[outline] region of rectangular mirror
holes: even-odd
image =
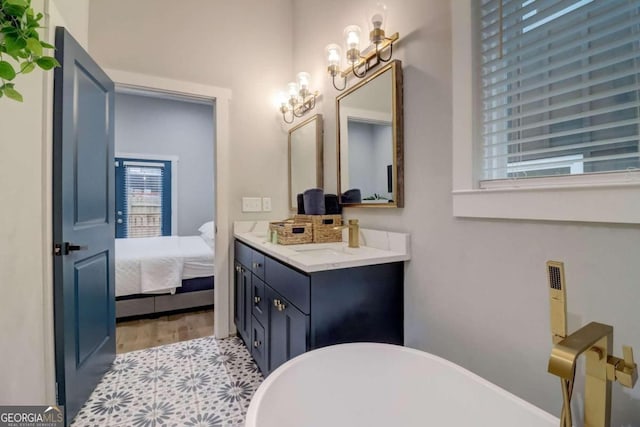
[[[323,188],[323,122],[322,115],[318,114],[299,124],[289,130],[288,146],[289,160],[289,188],[290,210],[297,210],[297,194],[302,193],[306,190],[312,188]]]
[[[386,207],[403,207],[403,103],[402,69],[400,61],[392,61],[336,98],[337,122],[338,190],[341,197],[341,203],[345,206]]]

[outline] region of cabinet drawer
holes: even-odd
[[[252,256],[251,269],[254,274],[264,281],[265,277],[265,255],[257,251],[253,250],[252,252]]]
[[[267,299],[265,293],[265,283],[253,274],[252,279],[252,313],[255,319],[256,319],[264,326],[267,322]]]
[[[235,245],[234,256],[236,261],[249,268],[251,268],[252,264],[252,253],[255,251],[248,246],[236,240]]]
[[[265,282],[284,297],[306,314],[310,314],[310,281],[309,277],[290,268],[266,256],[265,261]]]

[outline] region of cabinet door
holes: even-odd
[[[234,321],[238,332],[244,340],[243,332],[244,328],[244,318],[243,314],[244,298],[242,282],[243,277],[242,270],[242,265],[235,261],[234,286]]]
[[[250,270],[246,267],[242,267],[242,278],[241,283],[242,289],[243,305],[241,313],[243,317],[242,326],[243,324],[242,332],[245,342],[251,349],[252,321],[252,313],[251,315],[252,302],[251,281],[252,275]]]
[[[263,374],[266,374],[267,362],[267,342],[265,334],[265,330],[261,324],[254,318],[252,324],[252,343],[251,354],[256,363]]]
[[[242,339],[250,348],[251,328],[251,273],[247,268],[236,262],[235,269],[234,289],[235,293],[234,304],[234,318],[238,332]]]
[[[257,319],[263,326],[267,324],[267,301],[265,295],[265,283],[256,276],[252,274],[252,313],[255,319]]]
[[[304,314],[276,292],[268,286],[265,286],[269,306],[268,339],[268,360],[269,372],[271,372],[285,362],[307,351],[308,347],[309,316]]]

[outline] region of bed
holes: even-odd
[[[206,237],[204,233],[199,236],[174,236],[143,238],[115,239],[116,287],[116,317],[120,318],[213,305],[214,271],[214,257],[213,240]]]

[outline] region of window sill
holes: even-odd
[[[640,224],[640,181],[634,178],[625,182],[608,182],[604,180],[597,183],[591,182],[587,179],[577,179],[572,185],[558,181],[547,180],[546,184],[537,179],[513,183],[508,180],[489,183],[491,188],[460,190],[453,190],[453,214],[457,217],[536,220]],[[525,185],[526,181],[532,181]]]

